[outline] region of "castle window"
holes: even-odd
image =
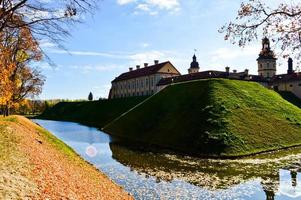
[[[290,87],[293,87],[292,83],[291,85],[290,83]]]
[[[301,86],[301,83],[299,83],[298,86]]]
[[[270,63],[267,63],[267,68],[271,67],[270,66]]]
[[[169,68],[168,71],[169,72],[170,72]]]
[[[262,66],[264,65],[260,64],[260,68],[264,67]]]

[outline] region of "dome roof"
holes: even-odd
[[[190,68],[195,68],[199,69],[199,63],[197,62],[197,58],[194,54],[193,59],[193,60],[190,65]]]
[[[270,45],[270,40],[266,37],[262,39],[262,49],[257,60],[262,60],[269,59],[276,60],[276,58],[274,52],[271,50]]]

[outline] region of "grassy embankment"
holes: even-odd
[[[177,84],[168,87],[152,97],[126,114],[116,119],[103,128],[105,132],[128,139],[133,144],[141,144],[161,147],[190,154],[217,156],[223,156],[227,157],[247,155],[267,151],[274,150],[301,144],[301,110],[297,107],[282,98],[279,94],[256,83],[243,81],[220,79],[209,79]]]
[[[111,121],[141,102],[147,98],[145,97],[129,97],[131,98],[117,99],[96,101],[88,102],[90,101],[78,102],[61,102],[55,105],[51,108],[46,111],[41,115],[37,118],[44,119],[57,120],[78,122],[84,124],[101,128],[103,127]]]
[[[282,97],[282,98],[288,101],[298,107],[301,108],[301,100],[291,92],[284,91],[280,91],[278,92]]]
[[[17,116],[13,116],[6,118],[0,117],[0,199],[131,199],[131,197],[118,186],[92,166],[79,157],[74,151],[47,131],[23,117]]]

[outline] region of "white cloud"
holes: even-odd
[[[117,0],[117,2],[119,5],[123,5],[131,3],[136,2],[136,0]]]
[[[123,68],[123,66],[122,65],[108,64],[84,64],[82,65],[71,65],[66,67],[70,67],[68,68],[75,70],[80,70],[80,72],[86,74],[92,72],[104,72],[113,71],[119,68]]]
[[[49,41],[50,40],[44,39],[42,40],[40,40],[39,43],[41,48],[57,48],[57,44],[54,43]]]
[[[143,11],[150,11],[150,8],[148,4],[139,4],[139,6],[138,4],[136,8]]]
[[[147,3],[150,5],[157,6],[161,9],[171,10],[179,8],[180,4],[178,0],[147,0]]]
[[[51,49],[47,52],[55,54],[68,54],[74,56],[91,56],[104,57],[108,58],[123,59],[127,59],[127,55],[114,53],[99,52],[91,51],[69,51],[58,49]]]
[[[117,0],[118,5],[136,4],[136,12],[135,10],[134,14],[139,14],[139,11],[148,13],[150,15],[157,15],[159,10],[165,10],[170,12],[171,14],[180,10],[180,5],[179,0],[139,0],[141,1],[135,0]]]
[[[141,47],[146,48],[150,46],[150,44],[148,43],[141,43],[141,45],[140,43]]]
[[[181,53],[173,51],[159,50],[153,50],[137,52],[133,53],[134,52],[106,52],[84,51],[68,51],[57,49],[48,49],[48,53],[61,54],[67,54],[73,56],[92,56],[108,58],[115,59],[124,60],[122,65],[104,65],[100,64],[96,65],[88,65],[90,64],[82,65],[72,65],[71,68],[74,69],[81,69],[83,73],[88,73],[92,71],[113,71],[111,70],[122,72],[127,71],[129,67],[133,67],[137,65],[142,65],[145,63],[153,64],[155,59],[161,62],[167,61],[171,61],[181,71],[186,71],[187,67],[191,61],[191,56],[185,57],[185,53]],[[146,48],[149,44],[147,43],[142,43],[141,46]],[[66,67],[65,65],[61,67]]]
[[[217,60],[223,60],[223,61],[227,60],[231,60],[243,57],[256,57],[257,54],[259,54],[259,49],[258,45],[254,46],[248,46],[243,49],[239,48],[220,48],[211,53],[211,57]]]
[[[122,59],[131,61],[131,63],[135,63],[137,64],[151,61],[159,59],[164,60],[168,60],[172,57],[175,57],[174,52],[153,50],[135,53],[130,53],[126,52],[120,53],[102,52],[86,51],[68,51],[56,49],[49,50],[50,53],[59,54],[68,54],[74,56],[90,56],[103,57],[117,59]],[[144,47],[146,47],[150,44],[146,43],[141,44]]]

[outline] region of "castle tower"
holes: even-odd
[[[265,78],[270,78],[276,75],[276,58],[273,51],[272,51],[270,47],[270,43],[269,39],[265,37],[262,41],[262,49],[257,60],[258,66],[258,75],[259,75]]]
[[[291,74],[294,73],[293,66],[293,60],[294,59],[290,58],[288,60],[288,67],[287,74]]]
[[[200,68],[199,67],[199,63],[197,62],[197,58],[194,54],[193,58],[193,62],[192,60],[189,70],[188,68],[188,73],[190,74],[194,73],[198,73]]]

